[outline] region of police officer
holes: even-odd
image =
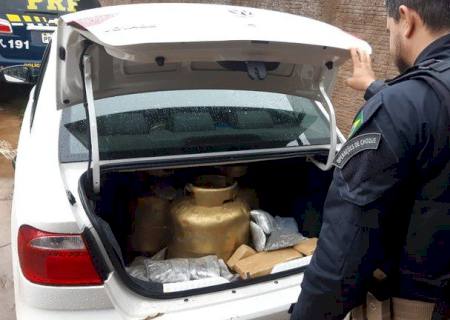
[[[388,82],[375,81],[368,54],[353,49],[354,76],[346,82],[353,88],[366,91],[365,97],[367,102],[355,118],[350,138],[334,160],[335,167],[334,176],[324,207],[324,219],[317,249],[305,274],[298,303],[293,307],[292,320],[343,319],[350,311],[366,302],[368,292],[374,293],[379,300],[391,299],[385,306],[392,306],[389,316],[378,314],[377,319],[431,319],[434,310],[434,319],[448,319],[450,264],[450,141],[450,0],[386,0],[391,52],[402,75]],[[374,312],[372,303],[364,312]]]

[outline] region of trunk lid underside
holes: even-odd
[[[94,97],[98,98],[147,91],[202,88],[245,89],[317,96],[319,83],[323,81],[330,85],[335,77],[337,68],[349,58],[348,49],[356,46],[370,53],[371,49],[367,43],[330,25],[298,16],[265,10],[216,5],[180,4],[143,4],[136,5],[109,7],[85,11],[61,17],[58,28],[58,45],[60,58],[57,63],[57,94],[58,108],[64,108],[82,102],[82,81],[79,66],[80,58],[86,46],[86,39],[95,44],[89,53],[92,57]],[[266,65],[267,76],[261,81],[252,81],[246,72],[235,72],[236,68],[216,64],[225,61],[276,63],[281,64],[274,69]]]

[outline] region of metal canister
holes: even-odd
[[[131,236],[131,246],[133,251],[151,255],[157,252],[161,249],[167,246],[169,237],[168,220],[168,215],[170,208],[170,201],[156,196],[140,197],[137,200],[134,223],[133,228],[134,230]]]
[[[238,191],[238,186],[230,177],[214,176],[201,176],[192,184],[188,184],[186,188],[190,195],[186,196],[172,205],[170,212],[170,228],[171,236],[168,248],[168,254],[170,258],[191,258],[212,255],[216,255],[226,261],[240,245],[248,243],[250,218],[248,205],[240,199],[236,198]]]

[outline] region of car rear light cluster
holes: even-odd
[[[12,34],[13,30],[12,31],[12,27],[8,20],[2,19],[0,19],[0,33]]]
[[[18,246],[20,265],[24,276],[30,281],[34,283],[46,285],[74,286],[99,285],[103,283],[95,268],[88,250],[80,234],[58,234],[41,231],[29,226],[23,226],[19,229],[18,240]]]

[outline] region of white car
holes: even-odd
[[[320,227],[322,206],[331,178],[332,161],[345,139],[337,128],[333,107],[329,98],[338,69],[350,56],[348,50],[354,47],[370,52],[371,48],[367,43],[330,25],[295,15],[258,9],[217,5],[183,4],[140,4],[93,9],[63,16],[44,59],[42,75],[31,93],[19,139],[11,228],[17,319],[84,319],[288,319],[290,306],[297,301],[304,270],[310,258],[298,259],[276,266],[269,275],[247,280],[228,281],[220,279],[164,284],[140,280],[132,276],[127,267],[131,260],[127,242],[130,227],[129,202],[152,181],[152,172],[170,172],[173,181],[183,180],[202,172],[211,172],[227,165],[245,164],[249,172],[243,181],[257,192],[261,208],[281,215],[295,217],[304,236],[316,236]],[[27,81],[13,73],[5,77],[16,81]]]

